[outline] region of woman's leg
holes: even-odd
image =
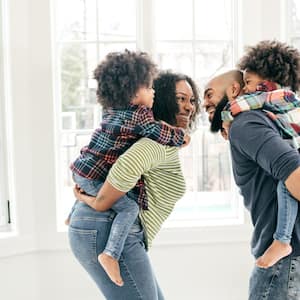
[[[114,211],[108,211],[103,213],[95,211],[83,203],[78,203],[72,216],[71,223],[69,229],[69,237],[71,248],[75,256],[93,279],[106,298],[110,300],[136,300],[140,299],[147,300],[162,300],[163,298],[157,285],[155,277],[152,270],[150,262],[143,243],[143,231],[140,225],[134,224],[126,240],[122,254],[119,260],[121,275],[125,284],[121,287],[115,285],[110,279],[102,267],[98,262],[97,257],[104,250],[110,231],[114,215]]]

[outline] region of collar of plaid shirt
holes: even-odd
[[[243,95],[234,100],[229,102],[221,113],[223,121],[232,122],[235,116],[244,111],[257,110],[259,109],[265,112],[268,117],[273,121],[279,130],[283,138],[293,140],[292,145],[297,148],[300,148],[300,101],[292,91],[285,89],[273,89],[278,87],[273,84],[267,84],[258,85],[257,92]]]

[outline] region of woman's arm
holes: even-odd
[[[90,196],[83,193],[76,185],[74,189],[74,194],[77,199],[84,202],[97,211],[105,211],[113,206],[116,201],[134,187],[136,183],[144,173],[158,165],[165,157],[164,147],[156,142],[146,138],[143,138],[130,147],[124,154],[120,156],[111,169],[103,185],[99,191],[96,197]]]
[[[73,190],[75,197],[79,200],[86,203],[88,205],[94,209],[98,211],[105,211],[111,208],[116,201],[123,196],[126,192],[119,191],[119,190],[115,188],[106,180],[101,188],[98,193],[96,197],[87,195],[82,191],[78,185],[75,186]]]

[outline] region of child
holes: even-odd
[[[243,71],[245,85],[244,90],[248,95],[240,96],[236,100],[229,103],[232,117],[243,111],[251,109],[263,109],[267,114],[276,124],[282,136],[295,142],[293,144],[298,149],[299,132],[295,131],[299,128],[299,124],[292,124],[292,122],[299,123],[300,119],[300,102],[291,91],[285,90],[276,90],[281,87],[288,87],[295,92],[299,89],[300,79],[300,54],[298,50],[283,43],[275,41],[262,41],[255,46],[250,48],[239,64],[239,68]],[[292,252],[292,248],[290,244],[291,237],[297,214],[298,206],[298,202],[289,192],[286,188],[283,182],[279,181],[277,189],[278,207],[278,215],[276,231],[274,234],[274,240],[262,256],[257,259],[256,263],[259,267],[266,268],[270,267],[282,258],[288,255]],[[222,112],[223,126],[223,136],[227,137],[230,124],[230,118],[226,112]]]
[[[98,84],[97,93],[98,101],[104,108],[102,125],[93,134],[89,145],[81,149],[81,154],[71,165],[74,181],[87,195],[96,196],[106,177],[113,163],[134,143],[142,137],[147,137],[161,144],[178,147],[189,142],[189,136],[185,134],[184,130],[174,127],[162,122],[156,122],[153,117],[152,107],[154,95],[154,91],[152,87],[153,79],[157,72],[156,67],[146,53],[140,52],[131,52],[127,50],[124,52],[108,54],[103,62],[99,64],[94,73],[95,78]],[[116,213],[105,249],[98,257],[100,263],[112,281],[119,286],[123,285],[118,262],[127,236],[132,225],[138,216],[139,208],[135,201],[129,198],[137,199],[142,209],[147,209],[147,204],[143,181],[140,180],[134,189],[115,203],[112,208]]]

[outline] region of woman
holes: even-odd
[[[122,299],[129,300],[141,299],[150,300],[160,300],[164,299],[153,273],[146,250],[164,221],[170,214],[176,202],[184,194],[184,183],[178,157],[178,148],[161,145],[144,137],[138,141],[117,160],[110,172],[102,188],[97,195],[97,199],[83,194],[75,187],[74,192],[77,199],[87,202],[90,206],[82,202],[77,204],[71,218],[69,232],[70,243],[73,253],[94,280],[106,298],[110,300],[118,300]],[[120,288],[111,281],[104,270],[97,261],[97,256],[105,246],[115,212],[110,209],[102,212],[98,211],[111,207],[114,202],[132,188],[142,174],[146,184],[149,210],[141,211],[139,217],[133,226],[127,239],[119,262],[120,270],[124,285]],[[153,108],[154,116],[157,120],[162,120],[172,125],[189,129],[193,127],[199,110],[198,93],[195,83],[187,76],[163,71],[154,82],[155,96]]]

